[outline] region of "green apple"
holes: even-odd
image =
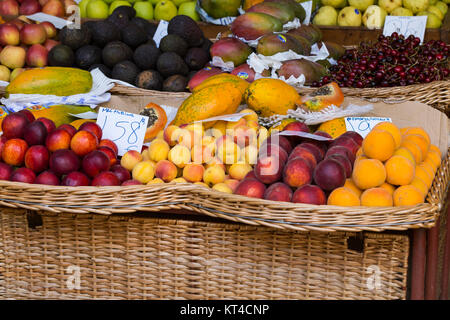
[[[173,2],[169,0],[162,0],[156,5],[154,13],[154,18],[157,20],[162,20],[169,21],[174,17],[177,15],[177,8]]]
[[[154,7],[162,0],[149,0],[149,1],[153,6]]]
[[[109,5],[110,4],[114,2],[116,0],[102,0]]]
[[[81,18],[87,18],[86,8],[88,3],[89,3],[90,0],[83,0],[79,2],[80,14]]]
[[[116,8],[122,6],[131,6],[131,5],[128,1],[122,0],[117,0],[112,2],[109,8],[109,15],[111,15]]]
[[[181,4],[192,1],[193,0],[172,0],[173,3],[178,7],[180,7]]]
[[[138,1],[137,3],[136,1],[133,7],[136,11],[136,17],[139,17],[144,19],[149,20],[153,19],[154,15],[153,11],[153,7],[151,3],[148,1]]]
[[[185,2],[180,5],[178,9],[178,15],[185,15],[190,17],[195,21],[200,21],[200,18],[195,8],[196,8],[196,2],[194,1],[188,1],[190,2]]]
[[[88,18],[102,19],[106,19],[108,16],[108,6],[104,1],[100,0],[92,0],[91,2],[90,0],[86,7],[86,13]]]

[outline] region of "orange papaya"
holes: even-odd
[[[344,100],[344,95],[342,91],[336,82],[331,82],[319,88],[302,99],[302,103],[301,107],[308,111],[319,111],[324,109],[332,105],[340,107]]]
[[[148,116],[149,118],[145,135],[144,142],[150,142],[160,131],[164,129],[167,122],[167,115],[162,107],[154,103],[148,103],[140,113],[141,115]]]

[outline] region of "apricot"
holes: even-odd
[[[203,177],[203,174],[205,170],[203,166],[201,164],[189,163],[191,164],[186,164],[186,165],[183,169],[183,178],[187,181],[192,183],[194,182],[198,182],[202,181]]]
[[[360,198],[361,204],[363,206],[381,206],[379,207],[392,206],[393,204],[393,198],[391,193],[385,189],[380,187],[375,187],[377,188],[372,188],[365,190],[362,194]]]
[[[171,182],[176,183],[188,183],[184,178],[180,177],[177,178],[172,180]]]
[[[231,188],[233,193],[240,181],[235,179],[225,179],[224,183]]]
[[[402,156],[397,155],[392,157],[386,161],[385,165],[386,173],[386,181],[391,184],[399,186],[400,185],[405,185],[410,184],[414,177],[415,173],[415,167],[411,161],[406,158]]]
[[[150,144],[147,150],[148,155],[150,160],[157,162],[163,160],[167,159],[168,154],[170,150],[169,144],[164,140],[160,139],[154,139]]]
[[[220,159],[216,157],[214,157],[210,161],[209,160],[205,166],[205,169],[207,169],[212,166],[219,165],[217,166],[221,166],[225,173],[226,169],[226,167]]]
[[[165,128],[163,135],[165,141],[172,147],[176,145],[178,137],[177,130],[179,130],[179,127],[175,125],[169,125],[169,126]]]
[[[394,152],[394,156],[402,156],[406,158],[411,161],[411,162],[415,167],[416,163],[416,160],[411,151],[408,149],[404,147],[400,147]]]
[[[222,182],[222,183],[215,184],[212,188],[213,189],[220,192],[223,192],[231,194],[233,193],[233,190],[226,184]]]
[[[420,148],[422,155],[422,160],[425,158],[428,152],[429,148],[429,144],[425,138],[421,135],[415,134],[407,134],[403,136],[404,141],[410,141],[414,143]]]
[[[158,179],[159,178],[165,182],[169,182],[176,178],[178,173],[177,168],[173,163],[167,160],[161,160],[156,164],[155,169],[155,175]]]
[[[240,158],[241,150],[239,146],[233,142],[227,142],[218,146],[216,154],[221,161],[225,164],[232,164],[237,162]]]
[[[410,206],[419,204],[423,203],[425,198],[422,192],[416,187],[412,185],[404,185],[406,186],[401,186],[395,190],[393,197],[394,205],[395,206]]]
[[[225,178],[225,173],[224,168],[218,165],[214,165],[210,167],[209,167],[204,171],[203,176],[203,180],[207,185],[212,186],[219,183],[224,182]]]
[[[215,137],[217,138],[220,136],[226,135],[227,123],[227,121],[219,120],[212,126],[213,130],[212,130]]]
[[[382,161],[386,161],[392,156],[396,149],[396,143],[393,136],[389,131],[378,129],[372,129],[363,141],[362,146],[364,155],[370,158],[375,159]]]
[[[343,187],[345,187],[356,193],[359,198],[362,193],[362,190],[358,188],[351,178],[347,178]]]
[[[146,184],[148,185],[160,183],[164,183],[165,182],[161,179],[159,178],[155,178],[151,180]]]
[[[252,145],[249,145],[244,148],[242,153],[241,154],[241,158],[240,160],[252,165],[256,164],[258,155],[258,151],[257,147]]]
[[[340,187],[333,190],[328,197],[327,203],[328,205],[343,206],[360,206],[360,199],[356,194],[356,193],[349,189],[345,187]]]
[[[203,182],[196,182],[193,184],[202,186],[208,188],[210,187]]]
[[[236,163],[231,165],[228,171],[232,179],[238,180],[239,181],[243,179],[247,174],[249,172],[253,170],[252,166],[246,163]]]
[[[380,186],[385,182],[386,178],[386,170],[383,164],[380,160],[374,159],[363,159],[356,162],[354,168],[353,167],[352,179],[357,187],[363,190]]]
[[[155,171],[153,163],[152,163],[148,161],[144,161],[137,163],[132,170],[132,178],[144,184],[148,183],[150,181],[154,178]]]
[[[380,184],[380,188],[382,188],[386,190],[387,190],[392,196],[394,192],[396,188],[396,187],[386,182],[381,185]]]
[[[413,156],[415,160],[415,164],[417,165],[417,164],[421,163],[424,157],[420,148],[417,144],[410,140],[403,140],[401,146],[402,147],[406,148]]]
[[[416,176],[411,183],[412,186],[414,186],[421,191],[424,197],[425,198],[428,192],[428,188],[429,189],[426,183],[420,178]]]
[[[433,165],[425,161],[420,164],[419,165],[419,166],[424,168],[429,174],[432,178],[433,181],[436,171],[433,166]]]
[[[442,155],[440,149],[436,146],[432,144],[430,144],[430,146],[429,151],[433,151],[436,152],[440,159],[441,159]]]
[[[143,149],[141,153],[142,157],[142,158],[144,161],[149,160],[150,160],[150,158],[148,152],[148,148],[144,149]]]
[[[405,127],[407,128],[403,128],[403,133],[404,135],[415,134],[421,135],[426,141],[429,146],[432,143],[428,134],[423,128],[419,127]]]
[[[248,113],[248,115],[246,115],[242,118],[245,119],[247,121],[254,121],[258,122],[258,117],[257,113],[254,110],[247,108],[242,110],[238,113]]]
[[[421,178],[420,179],[424,182],[425,182],[429,190],[430,186],[431,187],[433,179],[433,175],[432,177],[429,172],[423,166],[417,165],[415,169],[415,177]]]
[[[269,136],[268,131],[265,127],[260,127],[258,133],[258,141],[257,139],[258,148],[262,147],[261,146],[268,137]]]
[[[142,156],[138,151],[134,150],[129,150],[122,156],[120,164],[123,167],[129,171],[132,171],[135,166],[144,159],[143,158]]]
[[[177,167],[182,168],[191,161],[191,152],[189,148],[185,146],[181,145],[176,145],[169,151],[168,156],[168,160],[169,160],[177,166]]]
[[[194,132],[183,128],[178,129],[175,134],[178,136],[177,140],[179,145],[187,146],[190,150],[195,144],[200,145],[201,145],[201,135],[200,138],[197,136],[197,141],[195,140],[196,136]]]
[[[386,121],[387,122],[381,122],[376,125],[375,126],[373,129],[379,129],[387,131],[391,134],[394,139],[395,144],[396,148],[399,148],[401,144],[402,139],[402,135],[399,128],[394,124]]]
[[[214,156],[214,151],[210,148],[214,148],[214,142],[213,144],[205,145],[194,145],[192,149],[191,150],[191,154],[192,162],[199,164],[206,163],[207,163],[212,160]]]
[[[357,158],[364,155],[363,152],[363,150],[361,146],[357,151],[355,155],[356,159]]]
[[[439,167],[441,163],[441,159],[438,154],[430,149],[430,150],[427,155],[424,161],[434,165],[435,169],[437,170]]]

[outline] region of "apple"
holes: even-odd
[[[20,31],[18,27],[14,24],[10,23],[7,23],[0,25],[0,45],[4,45],[2,46],[9,45],[19,45],[20,43]]]
[[[11,69],[22,68],[25,64],[26,50],[23,48],[19,46],[6,46],[0,53],[0,63],[5,66]]]
[[[18,16],[19,14],[19,7],[18,3],[14,0],[4,0],[0,1],[0,16],[2,16],[5,20],[9,20],[14,18]]]
[[[87,4],[86,9],[87,17],[89,18],[102,19],[106,19],[108,16],[108,5],[104,2],[100,0],[92,0]]]
[[[28,50],[26,54],[26,64],[31,67],[43,67],[47,65],[47,60],[48,52],[46,48],[43,45],[39,44],[33,44]]]
[[[22,43],[26,45],[41,44],[42,44],[46,41],[47,37],[47,35],[44,27],[40,24],[25,24],[20,31],[20,38]]]
[[[178,8],[178,12],[177,15],[185,15],[190,17],[195,21],[200,21],[200,18],[196,10],[196,1],[188,1],[190,2],[185,2],[180,4]]]
[[[47,39],[56,37],[57,33],[57,29],[56,28],[51,22],[45,21],[39,24],[44,27],[44,28],[46,32],[47,38]]]
[[[109,10],[108,14],[111,15],[115,9],[121,6],[131,6],[130,2],[123,0],[117,0],[112,2],[109,8]],[[158,0],[159,3],[160,0]],[[87,11],[86,12],[87,14]]]
[[[136,11],[136,17],[139,17],[144,19],[149,20],[153,19],[154,15],[153,14],[153,8],[150,2],[146,1],[138,1],[137,3],[136,1],[133,7]]]
[[[43,6],[42,11],[44,13],[55,16],[60,17],[62,17],[61,18],[65,16],[65,10],[63,5],[61,1],[57,0],[50,0]]]
[[[39,0],[24,0],[21,4],[19,10],[19,14],[22,15],[31,15],[35,13],[40,12],[42,8],[38,1]]]
[[[47,39],[45,43],[44,42],[44,47],[46,48],[48,52],[55,46],[59,44],[60,44],[60,42],[52,39]]]

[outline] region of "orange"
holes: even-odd
[[[431,188],[433,178],[423,166],[418,165],[415,169],[415,176],[419,178],[424,182],[425,182],[429,190],[430,186]]]
[[[402,147],[403,147],[410,151],[414,158],[416,164],[422,162],[423,158],[422,152],[420,148],[417,144],[410,140],[403,140],[401,146]]]
[[[412,162],[403,156],[395,155],[388,160],[385,164],[386,172],[386,181],[393,185],[405,185],[410,184],[414,177],[415,171],[415,167]]]
[[[361,197],[361,205],[364,206],[393,206],[393,198],[391,193],[385,189],[380,187],[376,187],[378,188],[373,188],[365,190],[362,194]]]
[[[409,134],[416,134],[420,135],[426,139],[428,145],[430,145],[431,141],[429,136],[428,134],[423,128],[419,127],[406,127],[404,133],[402,133],[406,135]]]
[[[415,186],[415,187],[421,191],[424,197],[426,196],[428,192],[428,188],[426,183],[421,179],[419,177],[415,177],[411,183],[411,185]]]
[[[379,187],[384,189],[387,190],[392,196],[396,188],[392,185],[386,182],[384,183]]]
[[[385,121],[387,122],[382,122],[377,124],[374,128],[375,129],[379,129],[388,131],[393,136],[395,143],[397,149],[400,145],[402,140],[402,135],[398,127],[392,123]]]
[[[394,138],[391,133],[385,130],[377,129],[372,129],[363,141],[362,145],[363,153],[368,157],[373,159],[377,159],[381,161],[384,161],[390,158],[396,150],[396,146]]]
[[[412,153],[408,149],[404,147],[401,147],[395,151],[394,154],[395,155],[403,156],[412,162],[414,166],[416,165],[416,161]]]
[[[385,182],[386,178],[386,172],[385,168],[383,164],[380,160],[372,159],[363,159],[356,162],[354,166],[352,175],[352,179],[357,187],[363,190],[380,186]]]
[[[403,136],[403,139],[406,141],[411,141],[418,145],[421,150],[422,154],[422,158],[423,160],[426,156],[428,152],[429,148],[429,144],[425,138],[421,135],[415,134],[407,134]]]
[[[406,185],[400,187],[396,189],[393,196],[394,206],[407,206],[416,205],[424,202],[424,197],[422,193],[419,189],[412,185]]]
[[[330,194],[327,201],[328,206],[329,205],[342,206],[360,206],[360,200],[358,196],[351,190],[345,187],[341,187],[334,189]]]
[[[356,193],[356,194],[359,198],[362,192],[355,184],[351,178],[347,178],[349,179],[346,179],[344,186],[345,187]]]

